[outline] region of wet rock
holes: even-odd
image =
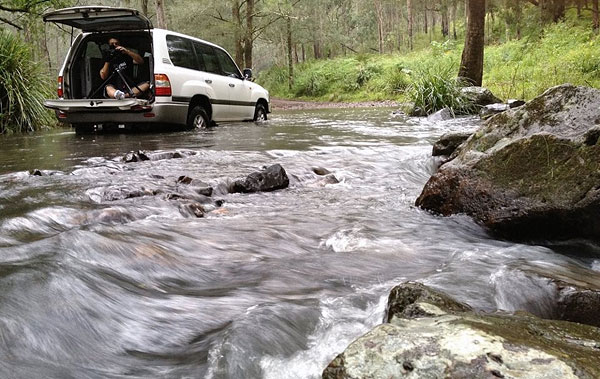
[[[522,100],[510,99],[507,101],[507,105],[508,103],[510,109],[512,109],[520,107],[526,104],[526,102]]]
[[[252,173],[244,179],[238,179],[232,183],[229,189],[229,193],[241,193],[264,192],[268,192],[280,189],[287,188],[289,184],[289,179],[286,172],[282,166],[278,164],[275,164],[261,171]]]
[[[484,106],[480,109],[480,113],[479,114],[482,119],[487,119],[496,114],[501,113],[506,111],[511,108],[508,104],[498,103],[494,104],[492,104]]]
[[[136,151],[138,152],[133,152],[133,151],[128,153],[123,157],[123,161],[126,163],[130,163],[150,160],[150,159],[147,154],[144,151],[140,150]]]
[[[314,173],[320,176],[323,176],[331,174],[331,172],[325,168],[321,167],[313,167],[312,170]]]
[[[330,175],[326,175],[323,179],[319,181],[319,184],[323,186],[330,184],[337,184],[340,182],[334,174],[328,174]]]
[[[192,178],[185,176],[181,176],[177,179],[177,183],[180,184],[190,184],[193,180]]]
[[[201,187],[196,187],[195,189],[196,193],[197,193],[204,196],[211,197],[213,193],[213,188],[210,186],[205,186]]]
[[[563,85],[551,89],[522,107],[510,110],[491,118],[482,125],[457,153],[454,159],[442,165],[437,173],[429,179],[415,205],[442,215],[466,213],[499,237],[515,240],[586,238],[600,240],[600,167],[600,146],[585,144],[600,117],[600,90]]]
[[[34,169],[29,171],[29,175],[32,176],[46,176],[61,175],[65,175],[64,172],[52,170],[44,170]]]
[[[439,140],[434,143],[433,147],[432,156],[449,156],[454,153],[454,151],[470,137],[473,133],[448,133],[441,136]]]
[[[391,293],[386,318],[390,322],[379,326],[356,340],[325,369],[322,377],[327,379],[356,378],[426,377],[435,378],[533,377],[558,378],[593,378],[600,376],[600,358],[598,354],[600,339],[600,329],[591,326],[559,321],[544,320],[524,313],[516,315],[475,313],[467,306],[456,301],[444,294],[413,283],[397,286]]]
[[[185,216],[191,216],[199,218],[203,218],[206,211],[203,204],[197,203],[187,203],[185,204],[181,204],[179,208],[181,214]]]
[[[454,114],[451,109],[446,107],[428,116],[427,119],[430,122],[440,122],[450,120],[455,118]]]
[[[462,88],[461,91],[471,99],[475,105],[482,107],[491,104],[502,103],[502,100],[497,97],[488,89],[483,87],[472,86]]]
[[[139,189],[123,187],[109,187],[105,188],[98,188],[91,190],[87,191],[87,195],[89,196],[91,200],[98,203],[115,201],[148,196],[155,196],[158,192],[157,190],[142,188]]]

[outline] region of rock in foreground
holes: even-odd
[[[337,356],[323,372],[323,378],[330,379],[355,378],[495,378],[513,377],[534,378],[594,378],[600,376],[600,330],[594,327],[561,321],[544,320],[528,315],[477,314],[468,310],[467,306],[459,303],[444,295],[417,283],[406,283],[395,288],[390,295],[387,318],[390,322],[379,326],[355,341],[341,354]]]
[[[416,202],[422,208],[444,215],[463,213],[467,214],[499,236],[513,240],[584,238],[600,240],[600,145],[598,141],[600,130],[597,124],[600,120],[600,90],[564,85],[550,89],[524,106],[491,117],[453,156],[453,160],[441,166],[440,170],[429,180]]]

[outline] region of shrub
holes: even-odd
[[[414,109],[416,114],[421,114],[428,115],[444,108],[448,108],[455,114],[471,114],[475,112],[476,108],[472,101],[460,90],[465,86],[455,75],[451,67],[431,66],[417,70],[413,74],[413,81],[408,90],[409,98],[414,104]]]
[[[14,34],[2,29],[0,33],[0,133],[33,131],[49,125],[54,122],[49,111],[44,108],[43,103],[44,99],[50,97],[50,91],[40,67],[32,58],[30,47]]]

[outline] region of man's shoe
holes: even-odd
[[[121,100],[125,98],[125,93],[123,92],[124,91],[116,90],[114,94],[116,100]]]

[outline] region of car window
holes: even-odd
[[[221,75],[221,69],[217,58],[212,47],[199,42],[194,41],[194,47],[198,56],[198,59],[201,63],[201,69],[207,72],[218,74]]]
[[[169,56],[172,62],[175,66],[187,68],[197,70],[198,66],[192,45],[192,41],[187,39],[176,36],[169,35],[166,37]]]
[[[241,77],[238,68],[228,54],[223,51],[219,49],[215,49],[215,51],[223,72],[223,75],[228,76],[233,76],[239,78]]]

